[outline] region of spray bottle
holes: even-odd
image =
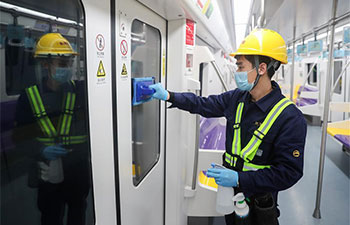
[[[244,193],[240,192],[235,195],[234,194],[234,189],[231,187],[226,187],[219,185],[218,184],[216,203],[216,211],[221,214],[226,215],[230,214],[234,212],[235,212],[235,225],[251,225],[251,220],[249,214],[249,207],[246,203]],[[225,169],[225,167],[217,164],[212,164],[214,168],[221,168]]]
[[[47,182],[55,184],[60,183],[64,180],[64,174],[63,169],[62,162],[61,158],[60,158],[53,160],[49,160],[48,163],[42,162],[38,162],[40,170],[40,176],[42,180]]]
[[[219,185],[218,186],[217,190],[216,205],[216,211],[221,214],[224,215],[230,214],[234,212],[234,204],[232,200],[232,199],[234,196],[234,189],[231,187],[226,187]],[[225,167],[218,164],[213,165],[214,168],[225,168]]]
[[[250,217],[249,214],[249,207],[246,202],[244,194],[241,192],[237,194],[231,199],[235,202],[234,208],[235,214],[235,225],[250,225],[251,223]]]

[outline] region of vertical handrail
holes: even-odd
[[[294,73],[295,67],[294,69],[295,65],[295,39],[296,31],[296,27],[294,24],[293,29],[293,39],[292,56],[292,67],[290,79],[290,100],[293,101],[294,87]]]
[[[195,190],[196,186],[197,178],[198,158],[199,152],[199,145],[200,127],[200,116],[198,115],[196,115],[196,139],[195,144],[194,161],[193,172],[192,183],[192,187],[191,185],[192,190]],[[201,91],[197,90],[196,91],[196,95],[197,95],[201,94],[199,92]]]
[[[335,24],[336,11],[337,7],[338,0],[333,0],[332,9],[332,17],[330,21],[331,28],[330,43],[330,49],[328,59],[328,63],[326,83],[325,98],[323,117],[322,134],[321,147],[320,154],[319,167],[318,182],[316,198],[315,209],[313,215],[314,218],[320,219],[321,217],[320,207],[321,201],[322,184],[323,180],[324,168],[326,144],[327,135],[327,131],[329,111],[329,106],[331,86],[331,81],[333,61],[334,42]]]
[[[260,15],[259,19],[258,20],[258,28],[263,28],[265,20],[265,0],[261,0]]]

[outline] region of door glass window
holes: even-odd
[[[311,69],[313,70],[312,71],[309,77],[308,78],[308,84],[313,86],[317,86],[317,65],[316,65],[312,68],[313,64],[309,63],[308,65],[307,63],[307,70],[309,74]]]
[[[342,77],[339,78],[340,75],[342,70],[342,61],[334,61],[334,65],[333,80],[333,88],[335,84],[336,85],[334,89],[334,93],[341,94],[342,90],[342,81],[343,83]],[[337,84],[336,84],[338,77],[339,79],[339,80]]]
[[[46,224],[64,224],[87,225],[95,224],[93,207],[89,136],[88,126],[85,43],[84,31],[85,23],[83,8],[79,0],[49,0],[45,1],[13,0],[0,1],[0,95],[1,127],[0,131],[1,145],[1,220],[0,224],[4,225],[23,224],[31,225]]]
[[[281,78],[279,79],[284,80],[285,76],[285,66],[282,66],[281,74]]]
[[[132,159],[133,183],[136,187],[143,179],[158,161],[160,152],[160,102],[155,100],[141,104],[132,107]],[[154,77],[156,83],[160,82],[161,48],[161,38],[159,30],[138,20],[134,20],[132,24],[131,33],[131,68],[132,78],[149,77]]]

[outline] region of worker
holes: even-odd
[[[201,97],[191,93],[178,93],[167,91],[159,83],[149,87],[156,90],[152,97],[173,103],[170,108],[175,107],[193,113],[199,114],[204,117],[225,117],[227,121],[226,128],[226,151],[223,155],[223,165],[227,168],[209,168],[207,173],[209,177],[213,177],[218,185],[235,188],[235,193],[242,191],[251,210],[250,214],[253,225],[273,225],[278,224],[279,211],[277,207],[277,200],[278,192],[292,187],[303,176],[303,162],[306,133],[306,123],[302,114],[295,105],[282,94],[278,84],[270,79],[282,64],[287,64],[287,54],[285,42],[278,32],[267,29],[254,29],[243,41],[236,52],[230,55],[235,57],[238,70],[233,74],[238,88],[218,95],[212,95],[208,97]],[[230,225],[237,224],[234,213],[225,216],[226,224]]]
[[[60,225],[64,223],[62,219],[67,218],[67,225],[81,225],[85,224],[86,199],[91,185],[89,158],[87,138],[85,86],[83,82],[76,82],[72,81],[74,57],[78,54],[72,48],[68,40],[58,33],[47,33],[38,40],[34,54],[36,60],[38,64],[37,81],[28,85],[23,91],[19,98],[15,115],[16,127],[15,138],[17,143],[26,143],[23,147],[32,160],[28,182],[29,186],[38,189],[38,208],[41,213],[41,225]],[[65,218],[66,206],[68,213]]]

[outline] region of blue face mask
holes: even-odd
[[[234,76],[236,84],[239,89],[245,91],[249,91],[253,89],[254,83],[249,83],[248,80],[248,73],[256,69],[253,69],[249,71],[238,72],[234,72]]]
[[[56,68],[56,72],[52,77],[53,79],[61,83],[64,83],[69,81],[70,79],[71,81],[72,75],[72,69],[70,68],[62,67],[58,67]]]

